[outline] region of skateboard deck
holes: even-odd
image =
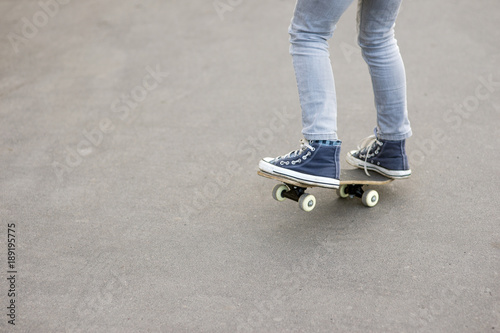
[[[361,198],[363,204],[368,207],[373,207],[378,203],[379,195],[377,191],[372,189],[364,191],[363,186],[376,185],[383,185],[392,182],[393,180],[375,172],[371,171],[369,176],[365,174],[364,170],[350,168],[348,169],[341,169],[340,176],[340,186],[336,191],[340,198],[352,198],[356,197]],[[275,186],[272,193],[273,198],[279,201],[283,201],[287,199],[293,200],[298,202],[301,209],[308,212],[313,210],[316,204],[316,198],[311,194],[304,193],[307,188],[318,187],[324,187],[322,186],[308,184],[286,178],[279,175],[267,173],[259,170],[258,175],[281,182],[282,183]]]

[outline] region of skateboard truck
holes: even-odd
[[[352,198],[356,197],[361,198],[363,204],[367,207],[373,207],[378,203],[379,199],[379,195],[376,190],[372,190],[364,191],[363,189],[363,185],[359,184],[343,184],[337,189],[337,193],[340,198],[345,198],[349,197]]]
[[[349,195],[351,198],[355,197],[362,198],[364,191],[362,187],[364,187],[361,185],[346,185],[344,191],[344,193]]]
[[[304,194],[306,189],[301,187],[289,185],[289,190],[282,193],[283,197],[285,197],[294,201],[296,201],[298,202],[300,198],[300,196]]]
[[[273,198],[278,201],[283,201],[287,198],[294,201],[298,202],[301,209],[307,212],[309,212],[313,210],[316,204],[316,198],[311,194],[305,194],[306,188],[304,187],[293,185],[286,183],[275,185],[272,194]]]
[[[363,186],[378,185],[388,184],[394,180],[380,175],[374,174],[368,178],[360,169],[342,169],[340,176],[340,187],[336,190],[339,198],[352,198],[356,197],[361,199],[362,203],[367,207],[374,207],[379,202],[379,193],[373,189],[364,189]],[[312,185],[301,183],[297,181],[288,179],[274,174],[270,174],[259,170],[258,175],[282,182],[273,188],[272,195],[275,200],[279,201],[283,201],[287,199],[298,202],[300,209],[309,212],[313,210],[316,204],[316,198],[311,194],[305,192],[308,187],[317,187],[317,185]]]

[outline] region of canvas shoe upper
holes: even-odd
[[[340,141],[333,142],[331,141],[309,141],[302,139],[300,148],[285,155],[274,158],[268,157],[262,159],[259,163],[260,170],[272,174],[278,175],[289,179],[298,181],[302,183],[331,188],[338,188],[339,184],[340,166],[339,160],[340,152]]]
[[[358,150],[354,150],[347,153],[346,159],[348,163],[356,167],[364,169],[368,175],[368,170],[372,170],[390,178],[398,179],[407,178],[411,175],[411,171],[409,167],[408,160],[405,149],[405,140],[379,140],[374,134],[368,137],[358,146]]]

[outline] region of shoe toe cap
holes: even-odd
[[[274,159],[275,158],[268,157],[266,157],[259,161],[259,166],[261,169],[267,167],[274,164],[272,163]]]
[[[264,157],[266,158],[262,158],[262,162],[263,161],[267,163],[269,163],[273,161],[275,159],[271,157]]]
[[[357,150],[352,150],[348,152],[347,155],[349,157],[357,157],[359,155],[359,151]]]

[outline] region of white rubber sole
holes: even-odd
[[[346,157],[346,161],[351,165],[359,168],[364,169],[366,163],[366,169],[377,172],[389,178],[396,179],[403,179],[411,177],[411,170],[391,170],[372,164],[356,158],[351,154],[357,151],[354,150],[347,153]]]
[[[300,182],[305,184],[335,189],[339,187],[340,183],[338,179],[316,176],[302,173],[276,166],[267,162],[273,160],[273,158],[263,158],[259,163],[259,169],[267,173],[272,174]]]

